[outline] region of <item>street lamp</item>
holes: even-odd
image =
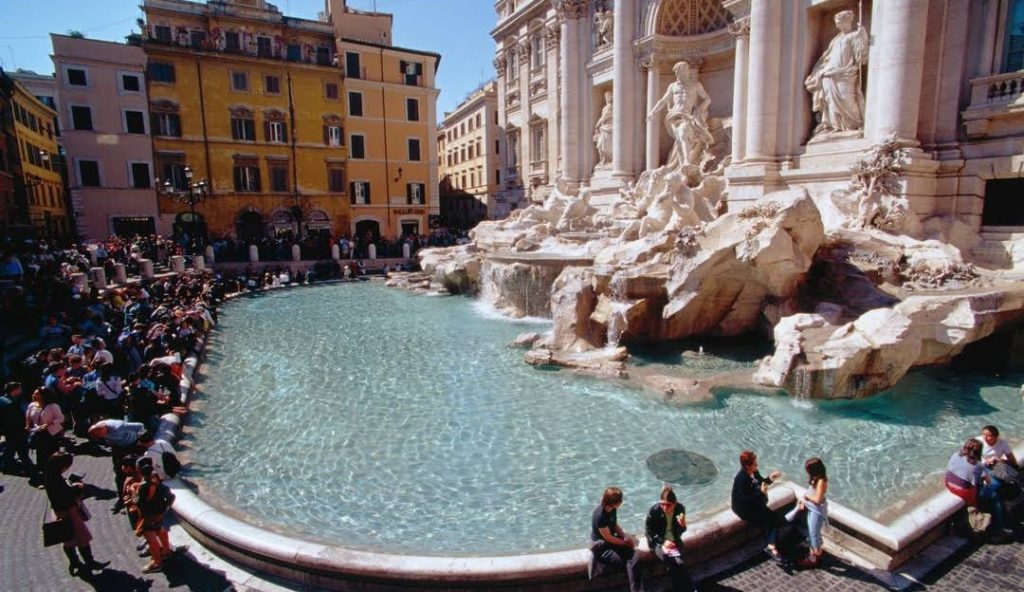
[[[168,198],[172,203],[186,205],[190,208],[190,233],[189,248],[190,254],[194,254],[193,244],[196,238],[196,214],[195,209],[196,205],[205,201],[210,194],[208,181],[204,179],[193,183],[193,171],[187,164],[183,170],[186,182],[184,190],[177,188],[171,179],[160,180],[156,178],[156,186],[158,193]]]

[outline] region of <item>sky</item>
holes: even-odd
[[[493,66],[494,44],[488,33],[496,23],[493,0],[348,0],[350,8],[388,12],[394,15],[393,42],[400,46],[442,54],[437,81],[441,93],[438,100],[438,122],[474,89],[495,75]],[[49,32],[65,34],[71,30],[81,31],[88,38],[122,42],[127,34],[137,30],[135,20],[143,15],[138,7],[142,0],[0,0],[0,65],[9,72],[21,68],[47,74],[53,73]],[[277,0],[271,2],[288,16],[315,19],[324,6],[323,0]]]

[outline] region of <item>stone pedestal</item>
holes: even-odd
[[[377,252],[375,244],[371,243],[368,247],[368,258],[372,260],[376,260],[377,258]]]
[[[153,261],[148,259],[139,259],[140,277],[144,279],[149,279],[154,277],[154,268]]]
[[[301,249],[299,245],[293,244],[291,247],[291,257],[293,261],[301,261]]]
[[[205,260],[203,255],[194,255],[192,258],[192,265],[195,270],[200,271],[205,270]]]
[[[173,273],[184,273],[185,269],[185,257],[178,255],[170,257],[170,268]]]
[[[259,262],[259,253],[258,249],[256,245],[249,245],[249,249],[248,251],[249,257],[249,261],[253,263]]]
[[[212,265],[215,261],[215,255],[214,250],[212,246],[208,245],[204,251],[205,258],[205,262]]]
[[[87,251],[90,262],[93,266],[97,264],[97,249],[96,245],[87,245]]]
[[[125,265],[122,263],[114,263],[114,273],[112,281],[118,284],[125,284],[127,281],[127,277]]]
[[[336,244],[331,244],[331,258],[336,261],[340,259],[340,247]]]
[[[92,267],[90,270],[89,275],[92,282],[95,287],[100,290],[106,289],[107,286],[105,269],[102,267]]]
[[[404,242],[402,248],[403,258],[407,259],[411,258],[411,246],[408,242]]]
[[[589,185],[590,195],[589,202],[592,206],[600,209],[613,203],[619,198],[620,194],[619,190],[624,180],[615,176],[612,170],[607,168],[595,170]]]

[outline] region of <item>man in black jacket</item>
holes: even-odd
[[[677,502],[677,498],[672,487],[666,485],[662,489],[658,502],[650,508],[645,523],[645,529],[648,546],[665,565],[670,578],[673,592],[693,592],[694,588],[683,557],[683,543],[681,537],[686,530],[685,507]]]
[[[767,492],[770,484],[781,476],[780,471],[774,471],[766,478],[759,473],[757,456],[753,451],[745,450],[740,455],[741,467],[734,479],[731,498],[731,510],[743,520],[751,523],[762,529],[766,543],[766,553],[774,560],[781,563],[783,559],[776,547],[776,543],[778,523],[776,515],[769,509]]]

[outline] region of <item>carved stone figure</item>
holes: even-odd
[[[604,11],[596,12],[594,18],[597,34],[597,46],[599,47],[612,44],[614,35],[614,16],[611,11],[605,10]]]
[[[812,94],[812,109],[818,114],[819,122],[814,131],[815,137],[827,134],[859,131],[863,128],[864,98],[861,86],[861,66],[866,63],[868,55],[868,33],[861,25],[854,28],[854,13],[846,9],[836,14],[834,20],[839,32],[831,41],[828,47],[818,60],[805,82],[806,89]]]
[[[707,148],[714,143],[714,139],[708,128],[707,118],[710,99],[702,84],[691,75],[689,63],[679,62],[672,68],[677,80],[670,84],[665,93],[652,108],[647,117],[651,119],[667,106],[668,110],[664,123],[675,144],[669,158],[668,167],[702,167],[709,154]]]
[[[605,168],[611,165],[613,149],[612,145],[613,131],[613,93],[609,91],[604,92],[605,104],[597,121],[594,128],[593,140],[595,144],[599,157],[599,161],[595,168]]]

